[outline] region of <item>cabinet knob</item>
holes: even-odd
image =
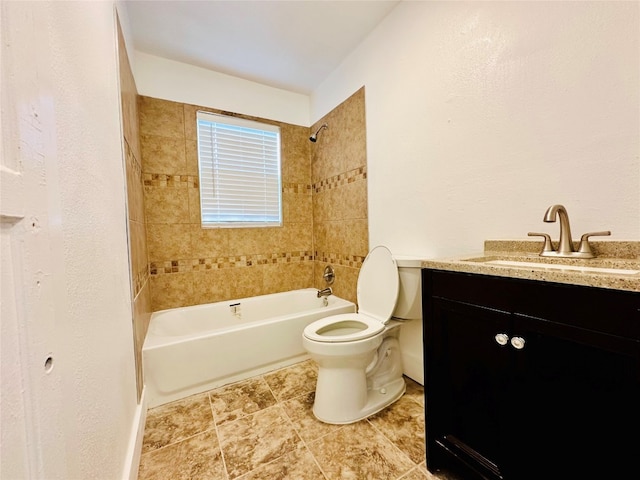
[[[514,348],[519,349],[519,350],[524,348],[525,344],[525,340],[521,337],[515,337],[511,338],[511,344]]]
[[[509,338],[506,334],[502,333],[499,333],[495,335],[495,341],[500,345],[505,345],[508,343],[509,339]]]

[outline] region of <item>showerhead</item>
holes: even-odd
[[[328,124],[324,124],[320,127],[319,127],[317,131],[309,137],[309,140],[314,143],[317,141],[317,137],[320,131],[324,128],[328,128]]]

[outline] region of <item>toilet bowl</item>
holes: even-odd
[[[358,277],[357,288],[358,312],[331,316],[315,321],[305,328],[302,336],[303,346],[318,366],[318,374],[313,411],[316,418],[326,423],[339,424],[353,423],[376,413],[394,402],[402,396],[406,388],[402,372],[399,336],[402,321],[417,318],[421,315],[420,288],[415,288],[415,282],[420,282],[420,260],[403,257],[400,267],[387,247],[377,246],[370,251],[363,263]]]

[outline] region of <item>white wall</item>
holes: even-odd
[[[640,23],[638,2],[402,2],[311,96],[311,119],[313,123],[359,87],[365,85],[367,132],[370,245],[385,244],[395,253],[440,256],[482,251],[484,239],[527,238],[528,231],[545,231],[558,238],[559,225],[541,222],[547,207],[558,202],[568,209],[574,238],[587,231],[612,230],[612,239],[640,239],[640,68]]]
[[[309,126],[309,96],[271,87],[217,72],[136,51],[132,66],[137,88],[140,95],[213,108],[265,118],[302,126]]]
[[[2,283],[3,313],[3,334],[10,331],[16,346],[8,358],[2,350],[2,366],[13,363],[22,375],[2,378],[2,398],[21,399],[23,406],[11,420],[11,430],[17,432],[22,423],[24,438],[5,439],[3,422],[2,478],[25,478],[70,479],[93,478],[116,479],[128,474],[126,453],[137,409],[126,227],[125,188],[120,120],[114,6],[112,1],[93,2],[2,2],[2,119],[3,165],[11,165],[11,178],[24,187],[10,231],[6,236],[3,216],[3,281],[8,266],[13,272],[10,284]],[[16,302],[5,318],[4,300]],[[52,369],[46,369],[45,358],[52,357]]]

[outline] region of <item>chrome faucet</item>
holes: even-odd
[[[563,205],[556,204],[549,207],[546,212],[543,218],[544,222],[551,223],[556,222],[557,217],[560,217],[560,233],[558,246],[557,250],[554,251],[549,234],[530,232],[528,236],[541,236],[545,238],[543,249],[539,256],[560,257],[587,258],[595,258],[588,241],[589,236],[606,236],[611,235],[610,231],[593,232],[582,234],[578,252],[573,248],[573,243],[567,211]]]
[[[325,288],[317,291],[317,298],[326,297],[327,297],[330,295],[332,295],[332,291],[331,287],[327,287]]]

